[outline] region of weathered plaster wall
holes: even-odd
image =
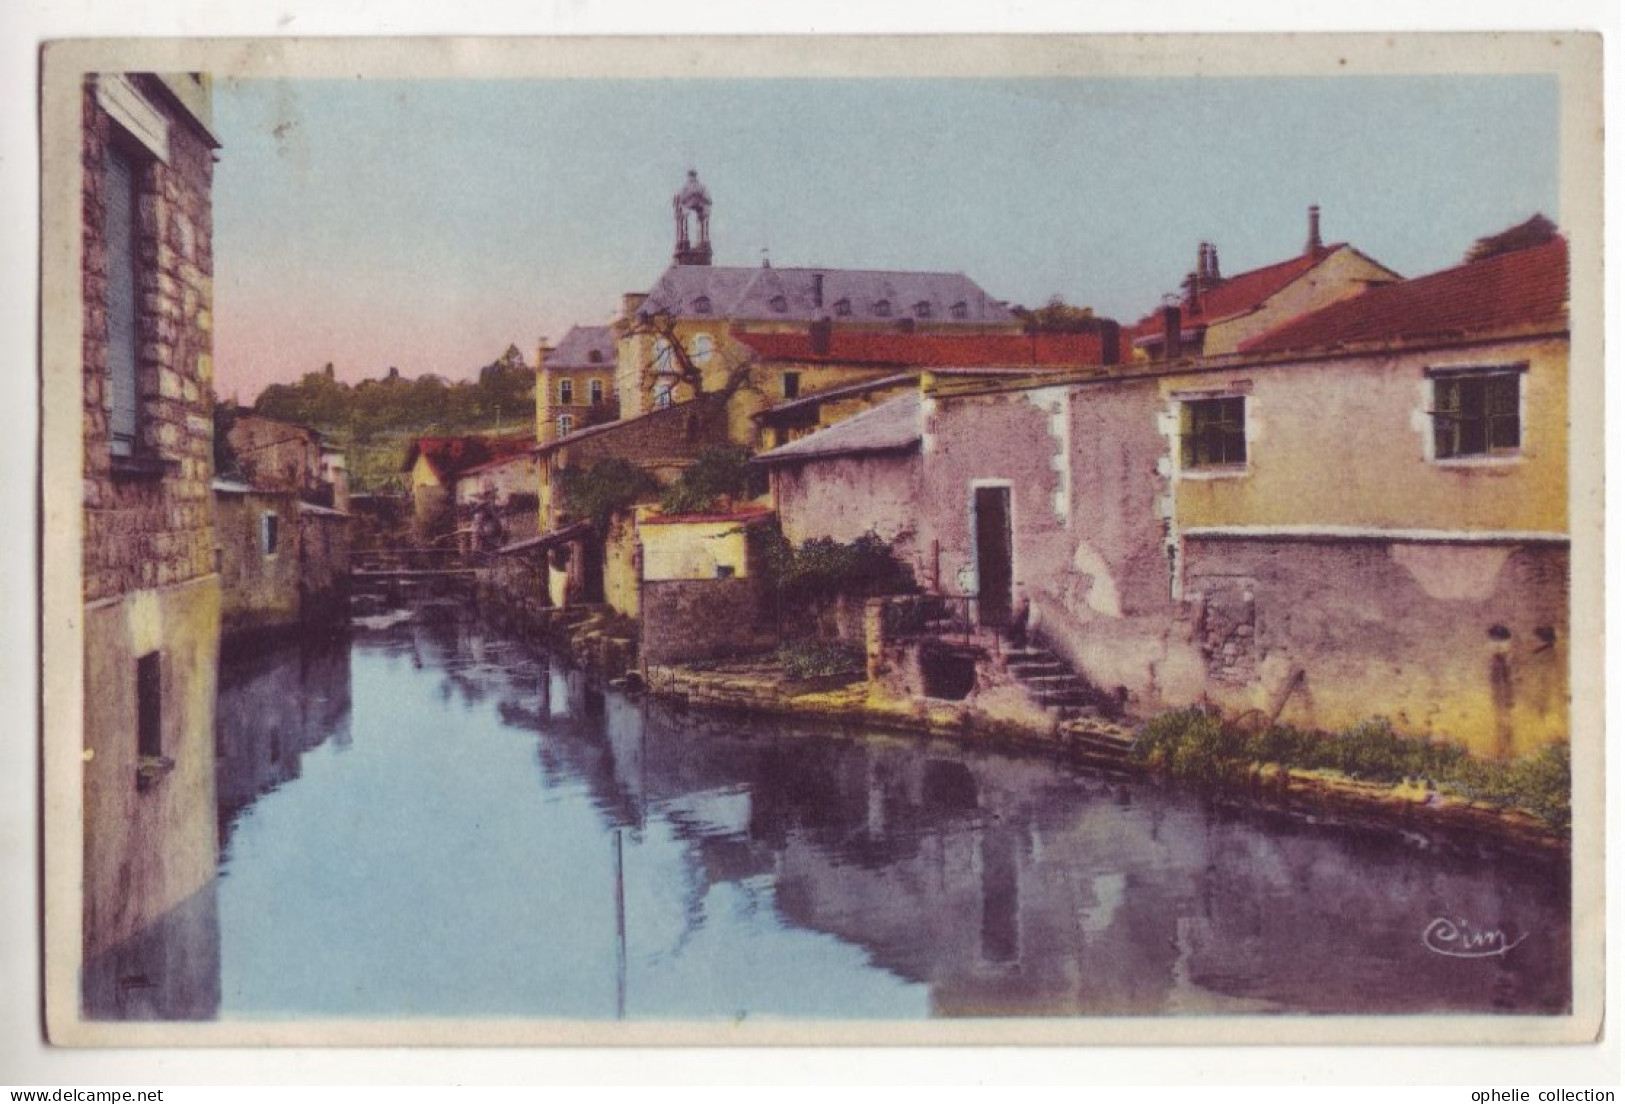
[[[1284,703],[1282,720],[1332,730],[1380,714],[1403,730],[1455,739],[1481,755],[1522,755],[1567,736],[1568,554],[1562,545],[1458,545],[1369,542],[1191,540],[1186,547],[1187,590],[1209,679],[1206,694],[1229,711],[1273,710]]]
[[[729,571],[737,578],[749,575],[748,551],[745,524],[736,518],[716,521],[666,522],[644,521],[639,528],[639,537],[643,546],[643,578],[649,582],[675,580],[705,580],[718,578],[719,569]]]
[[[350,523],[346,517],[307,507],[300,510],[299,526],[300,620],[308,624],[343,620],[348,616]]]
[[[187,583],[90,603],[85,610],[85,869],[85,947],[87,957],[119,944],[213,880],[217,859],[213,735],[221,608],[220,576],[210,575]],[[162,753],[174,766],[142,790],[137,784],[138,744],[137,659],[155,652],[159,655]]]
[[[922,549],[919,517],[923,499],[923,472],[919,453],[833,457],[800,464],[776,464],[771,470],[773,497],[785,537],[797,545],[821,536],[847,543],[872,530],[892,546],[904,563],[914,569],[917,581],[926,578],[929,567]]]
[[[1172,396],[1212,388],[1237,393],[1246,386],[1247,463],[1245,474],[1176,478],[1177,519],[1181,529],[1225,525],[1330,525],[1439,530],[1463,529],[1556,532],[1567,531],[1567,344],[1552,340],[1254,368],[1232,374],[1172,376],[1161,384],[1169,403],[1168,431],[1178,433]],[[1517,456],[1441,462],[1432,460],[1431,387],[1425,369],[1454,366],[1504,366],[1529,363],[1523,375],[1522,448]]]
[[[612,520],[604,545],[604,599],[613,610],[634,618],[639,615],[640,607],[639,532],[633,519],[625,515],[619,515]]]

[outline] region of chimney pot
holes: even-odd
[[[1320,207],[1316,205],[1311,205],[1308,210],[1309,222],[1309,234],[1306,246],[1306,253],[1315,254],[1322,250],[1323,246],[1320,229]]]

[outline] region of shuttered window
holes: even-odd
[[[126,154],[110,145],[107,152],[104,187],[104,238],[107,253],[106,300],[109,375],[107,398],[112,455],[126,458],[133,454],[138,432],[138,398],[136,380],[138,341],[138,253],[136,241],[136,193],[137,167]]]

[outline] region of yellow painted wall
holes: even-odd
[[[1209,326],[1204,337],[1203,353],[1210,356],[1231,353],[1243,342],[1266,333],[1292,319],[1363,291],[1372,283],[1393,282],[1393,275],[1347,246],[1328,256],[1317,266],[1270,298],[1258,310]]]
[[[1260,367],[1168,378],[1161,382],[1179,529],[1216,526],[1344,526],[1428,530],[1567,531],[1567,342],[1555,340]],[[1522,448],[1517,456],[1439,462],[1432,459],[1431,384],[1425,369],[1455,366],[1505,367],[1522,362],[1530,364],[1522,379]],[[1215,388],[1226,391],[1250,387],[1246,409],[1248,455],[1245,473],[1205,477],[1179,472],[1176,393]]]
[[[716,521],[640,525],[639,534],[643,547],[643,578],[648,581],[715,579],[718,566],[732,567],[735,577],[747,577],[747,544],[744,526],[735,520]]]
[[[630,617],[637,617],[639,612],[640,584],[637,567],[638,526],[623,514],[615,519],[606,538],[604,552],[604,590],[606,603],[614,610]]]

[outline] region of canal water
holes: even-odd
[[[577,671],[489,630],[452,606],[359,620],[345,640],[292,644],[230,659],[221,672],[218,787],[221,852],[218,882],[142,938],[143,988],[123,987],[101,1015],[242,1020],[351,1017],[720,1018],[892,1018],[1250,1013],[1561,1013],[1570,1005],[1568,871],[1524,859],[1446,849],[1419,836],[1344,827],[1218,804],[1173,786],[1105,777],[1038,757],[985,752],[957,744],[778,720],[710,715],[596,687]]]

